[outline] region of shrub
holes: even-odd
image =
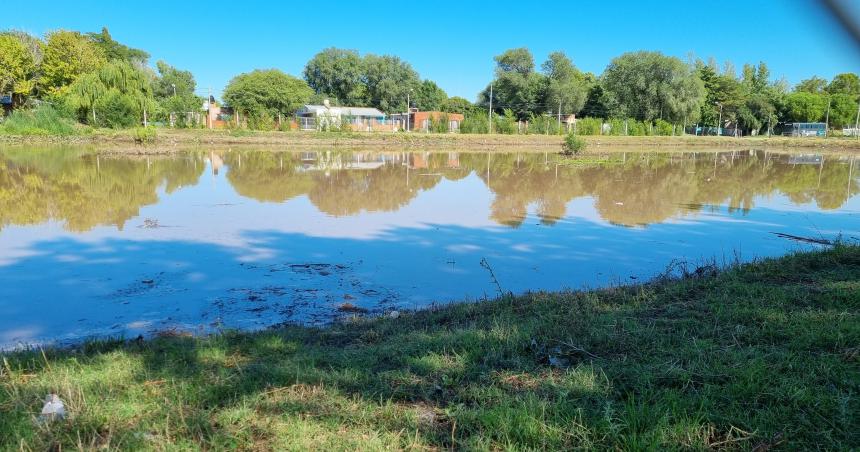
[[[133,130],[133,138],[135,142],[142,144],[154,143],[157,137],[157,132],[155,127],[150,126],[148,127],[138,127]]]
[[[142,117],[142,112],[137,102],[131,96],[121,93],[119,90],[111,89],[102,97],[98,101],[95,106],[96,114],[96,125],[100,127],[107,127],[115,129],[128,128],[138,125]]]
[[[585,141],[572,133],[570,133],[565,136],[565,139],[563,145],[563,149],[562,153],[565,155],[572,155],[577,154],[585,149],[586,145]]]
[[[49,104],[43,104],[31,109],[26,109],[16,110],[0,124],[0,131],[6,134],[13,135],[73,135],[81,131],[72,119],[66,116]]]
[[[655,123],[655,134],[662,136],[669,136],[673,135],[673,129],[672,124],[662,119],[658,119]]]
[[[577,120],[575,130],[577,135],[599,135],[603,120],[599,118],[585,118]]]

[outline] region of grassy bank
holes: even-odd
[[[508,135],[392,133],[278,132],[265,132],[241,130],[157,129],[157,135],[146,148],[151,152],[168,152],[181,146],[196,145],[250,145],[287,146],[295,148],[322,147],[393,149],[401,150],[407,148],[437,150],[468,148],[478,150],[513,150],[558,151],[562,149],[563,137],[551,135]],[[860,151],[860,140],[848,138],[826,138],[757,137],[749,138],[678,136],[581,136],[589,149],[610,148],[721,149],[760,149],[814,151]],[[0,132],[0,143],[51,144],[100,144],[111,146],[134,144],[138,139],[134,130],[88,129],[75,134],[60,135],[50,134],[19,135]]]
[[[51,350],[5,354],[0,375],[0,449],[34,450],[106,447],[122,449],[279,449],[353,450],[462,448],[475,449],[663,448],[676,449],[852,449],[860,447],[860,246],[839,246],[834,249],[767,260],[714,274],[708,268],[679,280],[664,279],[641,285],[588,292],[535,294],[474,304],[458,305],[385,319],[363,320],[324,329],[289,327],[253,334],[229,333],[209,338],[165,337],[149,341],[91,343],[71,350]],[[32,421],[47,393],[55,390],[66,403],[70,418],[44,427]]]

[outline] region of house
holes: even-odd
[[[296,119],[301,130],[321,130],[333,127],[341,127],[346,126],[353,131],[395,131],[393,125],[383,112],[375,108],[345,106],[339,107],[331,106],[327,100],[321,105],[305,105],[296,112]]]
[[[421,131],[426,132],[430,131],[431,125],[444,120],[447,124],[447,130],[450,132],[458,132],[464,119],[464,115],[456,113],[450,113],[439,111],[420,111],[412,107],[408,113],[399,113],[391,115],[391,119],[396,129],[400,130]]]

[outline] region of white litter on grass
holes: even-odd
[[[397,311],[392,311],[388,313],[388,317],[393,319],[397,319],[400,315],[401,314]]]
[[[64,404],[57,394],[52,393],[47,396],[40,415],[40,420],[47,421],[56,420],[65,418],[66,413]]]

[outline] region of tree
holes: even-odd
[[[853,127],[858,109],[858,100],[856,96],[848,94],[832,94],[830,97],[830,107],[829,118],[830,126],[836,128],[849,127]]]
[[[195,94],[196,84],[193,74],[189,71],[179,70],[163,61],[158,61],[156,65],[160,76],[154,81],[153,92],[154,96],[161,106],[161,119],[170,120],[170,114],[175,113],[173,124],[182,127],[187,126],[185,113],[197,111],[203,103],[203,99]]]
[[[533,112],[541,110],[546,111],[542,104],[546,91],[546,80],[544,76],[534,72],[534,60],[529,50],[524,48],[508,50],[493,58],[496,62],[495,79],[484,91],[479,94],[479,104],[489,107],[491,90],[493,109],[497,112],[502,112],[507,109],[512,111],[518,120],[527,119]]]
[[[843,73],[835,76],[827,87],[827,92],[831,94],[843,94],[853,96],[856,98],[860,97],[860,78],[857,74],[851,73]]]
[[[651,121],[658,118],[679,122],[691,116],[700,109],[705,97],[705,89],[703,83],[692,69],[676,58],[666,56],[658,52],[639,51],[622,55],[612,60],[602,76],[603,87],[612,112],[618,117],[632,117],[642,120]]]
[[[387,113],[403,110],[406,105],[407,94],[416,91],[419,86],[419,77],[416,71],[409,64],[394,56],[378,56],[370,54],[366,56],[364,60],[365,71],[363,81],[366,87],[366,103]]]
[[[147,73],[125,61],[113,60],[95,71],[80,76],[65,90],[64,99],[69,107],[79,112],[82,118],[94,125],[116,128],[129,127],[139,123],[150,112],[156,107],[152,92],[151,80]]]
[[[428,80],[424,80],[417,89],[413,97],[414,103],[420,110],[427,111],[438,111],[443,109],[448,96],[435,82]]]
[[[256,120],[265,119],[271,119],[279,115],[291,116],[304,104],[308,101],[313,92],[306,82],[276,69],[256,70],[236,76],[228,84],[223,93],[223,99],[229,105]]]
[[[796,122],[817,122],[823,120],[827,109],[827,100],[825,96],[805,91],[798,91],[787,96],[785,100],[785,120]]]
[[[303,74],[305,80],[315,93],[336,98],[340,101],[349,104],[361,103],[365,98],[366,90],[363,84],[364,72],[364,63],[357,51],[332,48],[328,48],[315,55],[305,66]]]
[[[828,83],[825,79],[815,76],[811,77],[811,78],[803,80],[795,87],[795,91],[800,92],[804,92],[816,94],[821,94],[825,93]]]
[[[499,55],[493,58],[497,64],[496,72],[498,76],[508,73],[517,73],[521,75],[526,76],[534,72],[535,65],[533,56],[527,48],[510,49]]]
[[[557,104],[560,112],[567,114],[575,114],[580,112],[584,105],[590,88],[583,74],[575,67],[570,59],[562,52],[552,52],[546,62],[542,65],[542,69],[548,81],[545,97],[546,106],[554,111]]]
[[[457,113],[464,114],[468,111],[470,111],[473,107],[472,103],[466,99],[458,96],[454,96],[447,99],[444,104],[443,110],[452,113]]]
[[[83,74],[99,69],[106,61],[103,51],[92,43],[89,39],[77,32],[60,30],[48,34],[41,69],[42,75],[37,86],[44,92],[50,94],[60,93]]]
[[[148,53],[142,50],[129,47],[114,40],[106,27],[103,27],[100,33],[87,33],[86,36],[99,48],[100,48],[108,61],[117,59],[131,63],[140,66],[145,66],[149,57]]]
[[[0,34],[0,95],[10,92],[12,93],[12,108],[20,106],[33,90],[35,86],[37,66],[32,53],[18,37],[12,34]]]

